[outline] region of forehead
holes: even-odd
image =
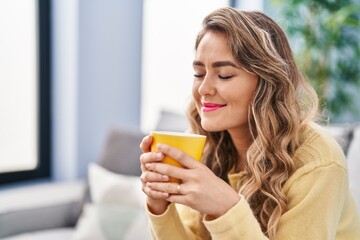
[[[217,58],[215,59],[222,58],[227,58],[225,59],[220,59],[223,60],[228,60],[233,59],[231,50],[229,49],[227,38],[225,34],[220,32],[209,31],[204,34],[204,35],[200,41],[198,47],[196,51],[196,58]]]

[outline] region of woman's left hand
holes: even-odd
[[[170,202],[179,203],[190,207],[202,213],[207,214],[207,219],[217,218],[225,213],[237,203],[240,199],[240,197],[236,191],[224,181],[218,177],[206,166],[185,153],[171,146],[163,144],[159,144],[157,147],[158,151],[176,160],[185,167],[181,168],[167,164],[154,162],[146,164],[146,168],[159,173],[182,180],[180,184],[168,182],[153,182],[148,187],[156,191],[168,193],[170,194],[166,200]],[[177,192],[173,192],[175,188]],[[175,184],[178,186],[172,186]]]

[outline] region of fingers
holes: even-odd
[[[147,152],[140,155],[140,160],[141,164],[144,164],[152,162],[159,162],[163,160],[164,156],[164,154],[157,152]]]
[[[149,198],[158,199],[165,199],[169,197],[169,194],[168,193],[155,190],[154,190],[147,186],[147,183],[144,188],[143,186],[143,191]]]
[[[141,163],[143,173],[141,174],[140,179],[142,183],[142,189],[145,194],[150,198],[157,199],[166,199],[169,195],[168,193],[162,192],[161,191],[153,190],[148,186],[149,182],[167,182],[169,181],[169,177],[165,175],[156,172],[150,171],[142,166],[144,165],[142,164]]]
[[[162,152],[163,154],[175,159],[182,165],[187,168],[195,168],[199,166],[199,161],[197,161],[193,158],[187,154],[182,151],[178,149],[165,144],[158,144],[156,146],[159,152]]]
[[[169,197],[169,194],[164,192],[162,192],[154,191],[150,189],[149,191],[149,195],[148,196],[152,198],[159,199],[165,199]]]
[[[152,189],[150,188],[151,184],[150,182],[165,182],[169,181],[169,177],[165,175],[154,172],[146,171],[142,173],[142,174],[140,177],[142,184],[142,189],[143,191],[148,197],[158,199],[166,199],[169,195],[168,193],[162,192],[155,189]]]
[[[146,164],[154,162],[159,162],[163,160],[164,156],[162,153],[150,152],[150,148],[152,141],[152,136],[145,136],[140,144],[140,149],[144,153],[140,155],[141,169],[142,173],[140,177],[142,184],[142,189],[145,194],[150,198],[157,199],[164,199],[168,197],[168,194],[160,191],[153,190],[147,186],[148,181],[149,182],[165,182],[169,181],[169,177],[166,175],[152,171],[151,171],[145,167],[145,163]]]
[[[151,194],[152,193],[158,192],[167,193],[168,197],[170,195],[176,194],[179,195],[183,194],[183,189],[181,188],[181,184],[175,183],[165,182],[167,183],[161,182],[149,182],[145,185],[150,189]],[[162,196],[164,196],[163,194]]]
[[[187,154],[180,150],[165,144],[159,144],[156,146],[160,152],[154,153],[156,152],[143,153],[140,158],[142,165],[142,171],[149,170],[155,172],[178,179],[183,180],[191,178],[191,173],[188,169],[203,169],[204,165]],[[169,164],[159,163],[164,159],[165,155],[166,155],[174,159],[183,166],[185,167],[185,169]]]
[[[146,171],[141,174],[140,178],[143,183],[152,182],[165,182],[169,181],[169,177],[166,175],[161,174],[156,172]]]
[[[141,170],[144,174],[147,170],[148,171],[150,170],[145,167],[145,164],[153,162],[161,162],[163,160],[164,156],[162,153],[156,152],[146,152],[142,154],[141,154],[139,159],[141,164],[140,165]]]
[[[149,135],[148,135],[144,137],[141,142],[139,148],[140,146],[140,148],[143,153],[150,152],[151,142],[152,144],[153,138],[153,137]]]
[[[164,163],[158,163],[152,162],[150,163],[146,163],[145,166],[146,169],[152,172],[157,172],[157,173],[172,177],[176,179],[181,179],[179,180],[187,179],[189,176],[188,170],[179,167]]]

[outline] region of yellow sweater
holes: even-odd
[[[309,240],[333,239],[340,240],[360,240],[360,218],[354,202],[348,187],[348,178],[344,154],[335,140],[318,125],[311,123],[301,134],[300,145],[293,157],[296,170],[284,185],[283,190],[288,200],[287,208],[281,217],[277,227],[277,240],[290,240],[294,239]],[[150,231],[153,239],[162,240],[168,240],[217,239],[222,240],[241,239],[250,240],[267,238],[263,233],[246,200],[242,195],[240,201],[224,215],[212,221],[205,221],[200,213],[186,206],[170,204],[165,213],[161,215],[153,215],[148,210]],[[234,188],[244,177],[244,173],[229,174],[230,185]]]

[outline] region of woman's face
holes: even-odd
[[[193,67],[195,72],[192,92],[198,112],[201,118],[201,125],[207,131],[216,131],[229,130],[229,132],[248,129],[248,111],[250,102],[257,85],[258,79],[257,75],[248,72],[239,65],[233,56],[227,44],[226,34],[216,32],[208,31],[203,37],[198,46],[193,64]]]

